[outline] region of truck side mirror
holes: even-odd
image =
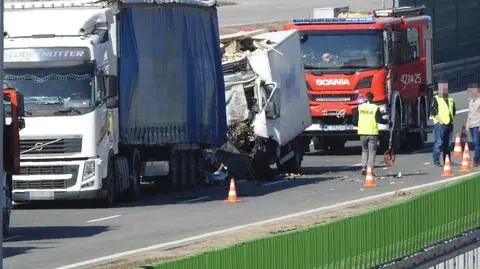
[[[107,98],[116,97],[118,94],[117,81],[117,77],[112,75],[107,75],[105,76],[104,77],[104,84]]]

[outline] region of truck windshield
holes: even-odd
[[[381,32],[377,31],[354,32],[352,31],[328,31],[320,32],[316,31],[314,32],[304,32],[301,36],[302,59],[306,70],[307,69],[351,69],[377,68],[383,65],[382,40]]]
[[[88,72],[85,67],[81,68],[77,67],[65,67],[63,68],[35,68],[5,69],[4,80],[4,86],[14,88],[20,91],[24,96],[25,109],[29,111],[25,116],[60,116],[79,115],[84,114],[90,111],[94,105],[93,86],[94,80],[93,72]]]

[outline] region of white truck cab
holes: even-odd
[[[55,1],[48,4],[40,2],[16,3],[5,3],[4,34],[4,84],[23,92],[25,103],[25,128],[20,132],[21,144],[21,165],[20,174],[13,177],[13,200],[17,202],[37,200],[72,199],[89,199],[106,198],[108,193],[104,180],[108,175],[109,160],[118,152],[118,133],[115,129],[118,114],[117,109],[107,109],[107,88],[112,82],[107,75],[117,70],[112,60],[115,49],[110,39],[116,35],[106,35],[107,19],[113,20],[110,9],[96,5],[74,2]]]

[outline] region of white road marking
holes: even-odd
[[[181,203],[179,204],[194,202],[204,200],[210,198],[210,196],[205,196],[197,198],[184,201],[178,203]]]
[[[231,232],[237,231],[242,229],[271,223],[302,216],[309,215],[323,211],[332,210],[342,207],[354,205],[385,197],[394,195],[398,191],[404,191],[404,192],[421,189],[434,186],[452,182],[475,174],[479,174],[480,172],[473,172],[467,174],[447,179],[439,180],[434,182],[388,192],[372,196],[335,204],[295,213],[265,220],[243,225],[233,227],[221,230],[206,233],[195,236],[173,241],[157,244],[142,248],[121,252],[106,256],[96,258],[56,268],[54,269],[70,269],[93,264],[102,263],[149,251],[156,250],[163,248],[176,246],[187,243]]]
[[[14,236],[11,236],[3,239],[4,242],[18,238],[20,238],[24,236],[22,235],[18,235]]]
[[[122,216],[120,215],[115,215],[107,217],[91,220],[90,220],[85,223],[90,223],[106,220],[116,218]]]
[[[290,181],[287,179],[283,179],[285,180],[281,180],[268,183],[262,184],[263,187],[265,187],[278,184]]]

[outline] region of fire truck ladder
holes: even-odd
[[[424,15],[424,12],[425,6],[423,5],[419,7],[408,7],[410,6],[388,9],[380,10],[376,10],[373,12],[374,17],[398,17],[413,16]]]

